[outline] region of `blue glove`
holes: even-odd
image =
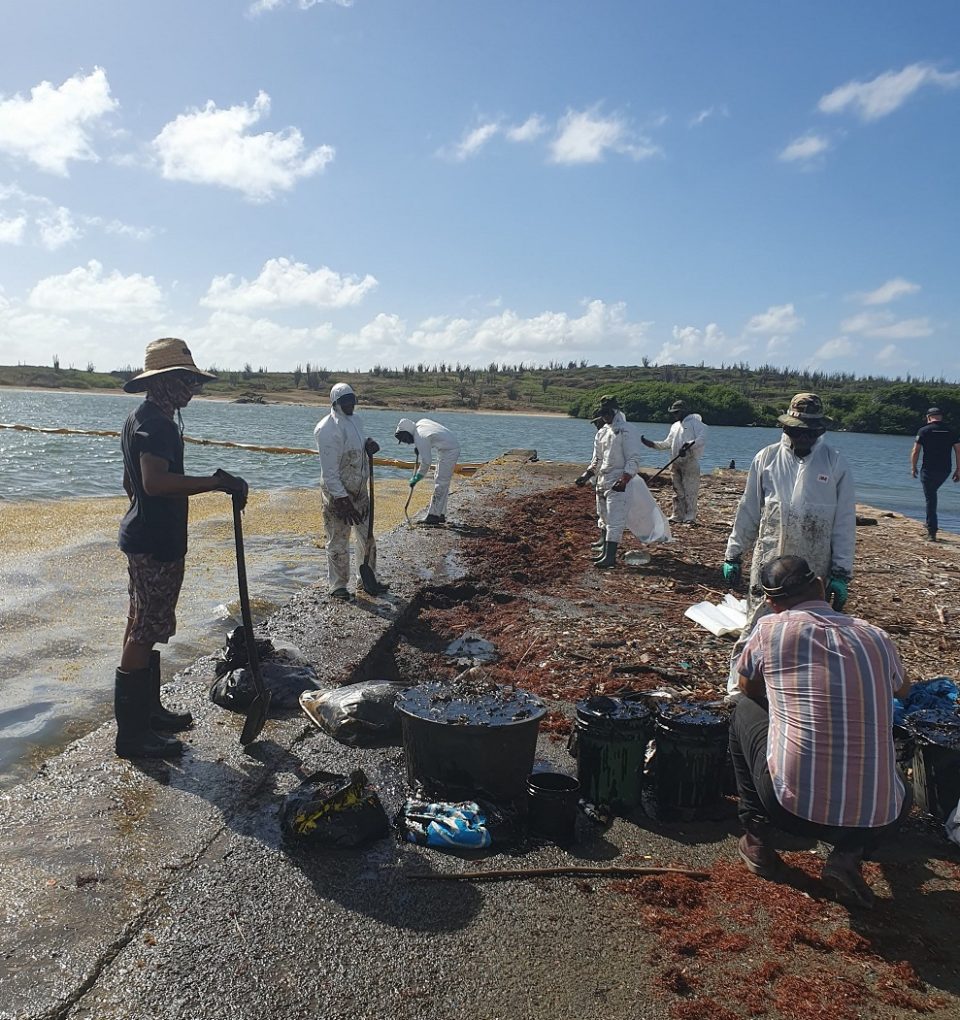
[[[741,576],[741,565],[739,561],[732,561],[726,560],[722,566],[722,575],[724,580],[732,584],[739,583]]]
[[[842,611],[845,604],[848,599],[848,581],[843,578],[835,576],[831,576],[826,588],[826,595],[827,601],[831,603],[833,609],[839,612]]]
[[[423,476],[421,472],[417,472],[410,478],[409,485],[412,489],[414,487],[422,480]]]

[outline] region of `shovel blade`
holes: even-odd
[[[365,592],[370,595],[377,595],[381,593],[381,588],[377,580],[373,569],[366,563],[362,563],[359,567],[359,572],[362,586]]]
[[[271,692],[265,691],[263,695],[258,694],[251,703],[248,709],[240,738],[240,743],[245,746],[255,741],[263,730],[268,714],[271,698]]]

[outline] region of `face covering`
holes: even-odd
[[[161,374],[148,380],[146,386],[146,399],[157,405],[164,414],[171,419],[176,415],[179,422],[181,434],[183,433],[183,421],[178,412],[189,403],[197,388],[192,383],[192,378],[181,371]]]
[[[793,451],[798,457],[803,458],[809,455],[815,443],[824,432],[816,430],[800,429],[787,427],[784,430]]]

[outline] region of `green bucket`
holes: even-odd
[[[609,808],[618,813],[627,813],[641,804],[646,749],[653,732],[653,715],[645,702],[599,696],[580,701],[576,707],[575,733],[578,763],[578,777],[582,797],[589,803]]]

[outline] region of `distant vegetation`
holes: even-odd
[[[308,362],[288,372],[270,372],[247,364],[239,370],[208,366],[220,379],[204,388],[208,395],[233,399],[244,397],[325,405],[332,382],[349,382],[358,393],[361,405],[431,411],[441,409],[503,410],[563,413],[592,418],[600,394],[616,394],[632,420],[669,422],[668,405],[681,396],[712,425],[774,425],[795,392],[810,390],[820,393],[837,428],[853,431],[907,435],[916,431],[928,406],[939,405],[951,421],[960,424],[960,386],[938,379],[859,377],[849,373],[827,373],[763,366],[754,370],[744,364],[716,367],[648,364],[639,366],[594,366],[583,361],[555,362],[543,365],[491,363],[484,369],[458,363],[415,364],[396,369],[377,366],[367,371],[334,371]],[[85,370],[62,368],[57,357],[52,367],[20,366],[0,367],[0,386],[118,391],[123,381],[139,370],[130,366],[104,374],[88,363]]]

